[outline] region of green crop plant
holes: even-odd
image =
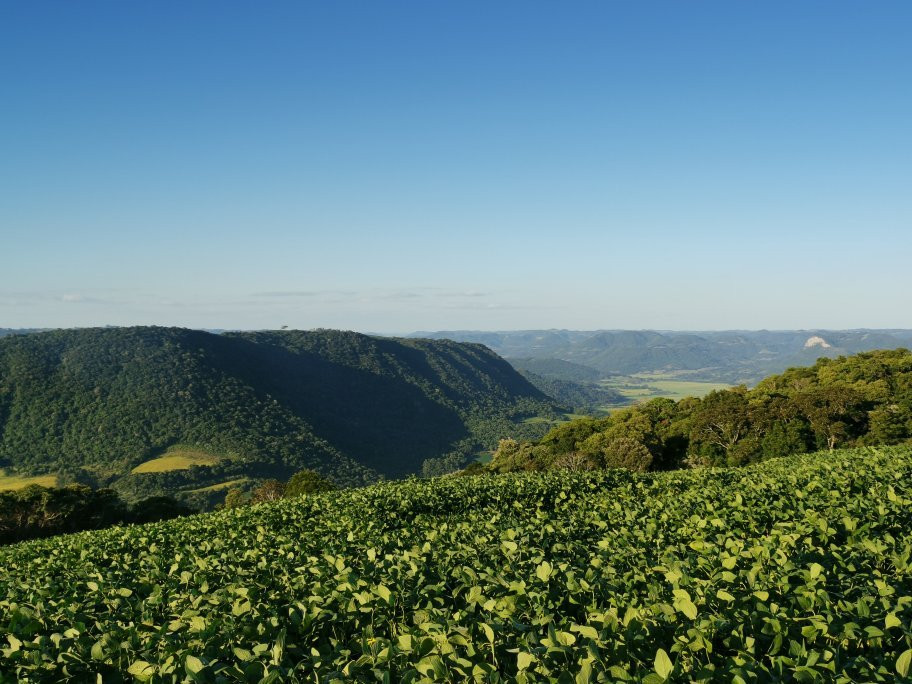
[[[753,467],[636,474],[621,470],[530,473],[387,483],[140,526],[120,527],[23,543],[0,550],[0,674],[10,681],[150,681],[154,682],[373,681],[663,682],[896,681],[910,676],[912,636],[912,450],[896,447],[842,451],[771,460]]]

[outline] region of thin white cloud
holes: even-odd
[[[324,296],[355,296],[359,293],[353,291],[337,290],[277,290],[275,291],[264,291],[252,293],[250,297],[261,298],[308,298]]]
[[[482,298],[491,296],[495,293],[480,291],[449,291],[439,293],[435,296],[442,298]]]
[[[268,291],[254,293],[250,296],[261,298],[277,298],[300,297],[311,297],[323,294],[321,291]]]

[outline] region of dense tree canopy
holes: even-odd
[[[73,485],[57,488],[49,488],[33,485],[17,491],[0,491],[0,545],[29,539],[85,530],[98,529],[116,524],[153,522],[189,514],[195,512],[169,497],[155,497],[140,501],[131,506],[126,503],[111,489],[94,490],[83,485]]]
[[[778,456],[846,446],[900,443],[912,437],[912,353],[905,349],[865,352],[854,356],[820,360],[812,367],[793,369],[766,379],[750,390],[743,386],[713,392],[702,399],[689,398],[676,402],[660,398],[618,411],[603,419],[582,419],[556,427],[537,442],[504,441],[496,452],[489,468],[495,472],[544,469],[563,465],[566,454],[579,453],[601,466],[661,470],[690,465],[742,465]]]
[[[332,482],[315,471],[304,469],[293,475],[286,484],[284,490],[284,497],[291,498],[306,494],[319,493],[334,490],[335,486]]]

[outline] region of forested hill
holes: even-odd
[[[98,486],[112,484],[128,496],[207,489],[227,482],[272,475],[285,475],[304,467],[314,468],[345,485],[421,471],[423,461],[447,455],[455,462],[513,432],[524,416],[555,413],[553,403],[495,354],[481,345],[445,341],[388,339],[336,331],[234,333],[221,335],[176,328],[141,327],[61,330],[1,338],[0,347],[0,468],[19,475],[52,473]]]

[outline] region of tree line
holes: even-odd
[[[235,508],[287,498],[294,498],[309,494],[333,491],[337,489],[336,485],[331,481],[315,471],[306,469],[295,474],[286,482],[273,478],[265,480],[250,491],[240,487],[233,487],[227,492],[224,502],[216,508]]]
[[[116,525],[150,523],[200,512],[169,496],[152,496],[130,504],[124,501],[116,490],[108,488],[95,489],[81,484],[72,484],[62,487],[47,487],[32,485],[19,490],[0,491],[0,545],[61,534],[100,529]],[[248,491],[238,487],[230,489],[220,507],[231,508],[332,490],[336,488],[333,482],[315,471],[305,469],[296,473],[286,482],[276,479],[266,479]]]
[[[59,534],[102,528],[120,524],[153,522],[191,514],[196,512],[170,497],[164,496],[150,497],[129,505],[112,489],[93,489],[85,485],[74,484],[63,487],[45,487],[33,485],[14,491],[0,491],[0,545]]]
[[[853,356],[818,360],[815,366],[791,369],[766,379],[752,389],[742,386],[713,392],[703,398],[655,399],[614,413],[604,418],[581,419],[556,427],[538,441],[502,440],[488,467],[471,469],[503,472],[563,467],[579,469],[622,467],[634,470],[666,470],[684,467],[745,465],[773,457],[841,447],[902,443],[912,437],[912,353],[905,349],[861,353]]]

